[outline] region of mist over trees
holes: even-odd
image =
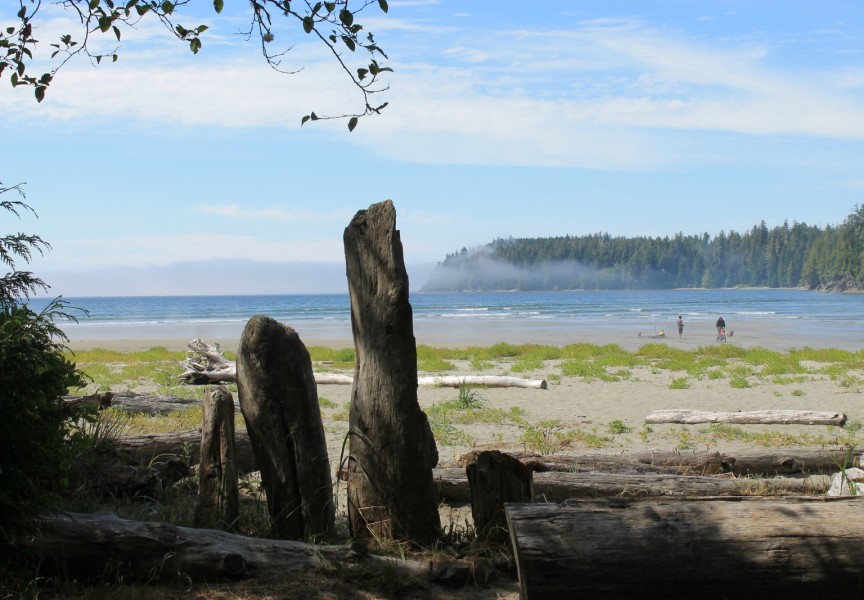
[[[603,233],[581,236],[498,239],[482,247],[449,254],[440,262],[424,287],[424,291],[493,290],[640,289],[707,288],[750,286],[781,288],[788,287],[840,291],[864,289],[864,207],[856,207],[841,225],[822,228],[795,222],[769,228],[764,221],[743,233],[722,231],[714,236],[677,234],[673,237],[615,237]]]

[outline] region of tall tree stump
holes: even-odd
[[[472,515],[478,539],[494,543],[509,541],[509,534],[504,503],[531,503],[533,499],[533,474],[530,468],[514,457],[499,451],[485,451],[479,453],[473,461],[465,467],[470,489]]]
[[[310,355],[295,331],[271,318],[258,315],[249,320],[242,334],[236,363],[239,402],[259,468],[266,495],[274,534],[279,538],[294,539],[312,538],[333,532],[335,513],[330,465]]]
[[[399,232],[395,228],[396,211],[391,201],[385,201],[358,212],[343,233],[356,359],[349,420],[350,458],[348,465],[348,517],[352,535],[389,539],[406,539],[421,545],[430,544],[441,532],[432,470],[438,459],[437,448],[425,414],[420,408],[417,395],[417,357],[407,273],[405,269]]]
[[[201,435],[198,497],[194,515],[194,523],[196,528],[216,528],[231,531],[235,529],[239,514],[239,499],[238,482],[234,448],[234,406],[232,394],[222,386],[212,386],[207,388],[202,406],[203,422]]]

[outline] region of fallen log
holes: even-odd
[[[804,498],[655,498],[640,500],[608,498],[575,501],[564,504],[509,504],[505,507],[524,599],[536,600],[564,598],[629,598],[650,596],[664,598],[759,598],[858,597],[864,580],[864,553],[860,552],[864,534],[855,524],[864,506],[862,498],[831,500]]]
[[[500,388],[507,387],[511,387],[537,389],[547,389],[547,382],[544,380],[535,380],[523,379],[518,377],[502,376],[493,376],[465,375],[463,376],[430,376],[418,377],[418,385],[423,386],[448,387],[458,388],[462,386],[476,386]]]
[[[575,454],[540,455],[515,451],[510,454],[537,472],[557,471],[563,472],[646,473],[660,473],[686,475],[707,475],[725,473],[740,475],[760,475],[768,477],[801,473],[808,474],[824,474],[834,472],[859,463],[864,450],[840,447],[833,449],[810,450],[806,449],[791,449],[751,450],[739,452],[703,451],[671,451],[655,450],[614,454],[607,452],[586,452]],[[467,466],[479,452],[473,451],[461,456],[457,462],[458,466]]]
[[[654,474],[535,472],[533,476],[534,502],[561,502],[570,498],[630,496],[701,496],[780,495],[811,495],[824,493],[828,489],[829,481],[827,476],[817,476],[806,478],[739,478],[728,476],[713,476]],[[471,493],[467,475],[464,468],[440,468],[433,471],[433,475],[440,499],[449,502],[471,502]]]
[[[395,574],[394,581],[401,581],[405,587],[432,582],[466,582],[470,574],[471,565],[450,561],[412,561],[372,555],[361,544],[327,546],[287,540],[251,538],[216,530],[179,527],[163,523],[126,520],[111,513],[64,513],[41,518],[38,532],[24,544],[40,558],[40,573],[57,573],[81,579],[111,575],[133,581],[176,580],[180,576],[189,577],[194,582],[211,583],[217,580],[255,578],[262,581],[283,579],[287,575],[322,569],[343,571],[357,569],[360,576],[371,577],[386,573]]]
[[[729,412],[715,412],[686,409],[669,409],[654,411],[645,417],[645,422],[652,424],[668,423],[687,424],[711,423],[748,424],[826,425],[843,426],[846,421],[846,415],[842,413],[805,410],[772,410]]]
[[[189,341],[187,358],[179,364],[186,370],[177,378],[191,384],[198,385],[236,382],[236,363],[225,358],[218,345],[211,346],[199,339]],[[432,376],[418,377],[418,386],[450,387],[457,388],[463,385],[490,387],[510,387],[546,389],[548,383],[544,380],[529,380],[516,377],[467,375],[463,376]],[[328,373],[316,374],[315,379],[316,384],[337,384],[352,385],[353,377],[347,375]]]
[[[174,456],[181,457],[191,465],[198,464],[200,460],[200,452],[201,434],[200,430],[188,430],[169,433],[136,435],[120,438],[117,443],[120,452],[134,459],[141,464],[148,465],[155,460],[163,460],[167,457]],[[258,470],[257,464],[246,429],[237,429],[234,434],[235,438],[234,447],[234,464],[238,472],[246,473]]]

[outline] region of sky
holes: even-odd
[[[3,233],[33,232],[52,244],[52,251],[25,266],[51,284],[50,296],[339,293],[347,291],[342,234],[356,212],[388,198],[394,202],[412,290],[420,289],[431,269],[449,253],[486,244],[498,238],[578,235],[667,236],[748,230],[764,220],[769,227],[795,221],[820,226],[840,224],[862,200],[864,153],[864,4],[847,0],[587,0],[514,2],[498,0],[390,0],[387,15],[372,4],[356,17],[388,56],[388,88],[374,97],[388,107],[348,132],[345,120],[300,124],[304,115],[353,113],[363,100],[324,46],[290,22],[276,28],[275,50],[291,48],[281,59],[287,75],[266,67],[258,41],[242,35],[251,18],[247,2],[229,2],[218,16],[210,0],[193,0],[174,15],[184,26],[208,25],[197,56],[152,18],[122,32],[117,62],[73,59],[60,69],[42,104],[34,101],[32,90],[11,88],[7,72],[0,81],[1,183],[21,184],[38,217],[2,215]],[[78,31],[72,12],[44,3],[34,23],[44,59],[59,35]],[[14,25],[18,2],[1,2],[0,26]],[[93,35],[94,48],[115,49],[114,37]],[[366,65],[367,56],[345,52],[350,69]]]

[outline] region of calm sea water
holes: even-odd
[[[504,331],[509,326],[552,332],[559,330],[624,330],[652,336],[660,327],[669,329],[679,314],[684,317],[687,333],[696,329],[708,330],[721,314],[731,329],[747,330],[750,325],[828,340],[840,340],[839,347],[864,347],[864,294],[827,294],[795,290],[643,290],[637,291],[519,292],[496,293],[414,293],[411,297],[416,329],[432,331],[448,328],[454,331],[487,327]],[[62,328],[72,339],[147,339],[238,338],[250,316],[263,313],[318,339],[351,339],[348,295],[266,295],[252,296],[95,297],[65,299],[90,313],[77,323],[63,323]],[[33,308],[44,306],[44,300],[33,300]]]

